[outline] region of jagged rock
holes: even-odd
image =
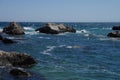
[[[107,37],[108,36],[109,37],[120,38],[120,31],[116,31],[114,32],[108,33]]]
[[[4,28],[3,27],[3,32],[7,34],[16,35],[21,35],[25,34],[24,31],[24,30],[19,24],[15,22],[11,22],[9,26]]]
[[[56,25],[58,24],[52,23],[47,23],[44,27],[36,29],[35,31],[39,31],[40,33],[53,34],[57,34],[67,32],[71,32],[75,33],[77,31],[75,29],[65,26],[62,24]]]
[[[113,26],[112,30],[120,30],[120,26]]]
[[[36,64],[36,62],[34,58],[29,55],[25,53],[11,52],[0,51],[0,66],[5,66],[10,65],[16,67],[31,67]]]
[[[30,73],[21,68],[14,68],[16,69],[12,69],[9,73],[14,76],[21,77],[30,77],[32,75]]]

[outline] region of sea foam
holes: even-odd
[[[25,30],[33,30],[31,31],[36,30],[34,28],[30,27],[24,27]]]

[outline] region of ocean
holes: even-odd
[[[112,27],[116,25],[120,25],[120,22],[102,23],[92,22],[88,23],[70,22],[61,22],[66,25],[74,28],[77,30],[76,33],[63,33],[55,35],[47,34],[46,34],[35,32],[35,28],[36,29],[45,25],[47,23],[43,22],[19,22],[19,23],[25,30],[25,35],[18,36],[4,35],[6,34],[3,35],[9,38],[15,40],[19,43],[11,44],[4,44],[0,41],[0,50],[9,51],[15,51],[29,54],[35,58],[37,62],[37,64],[32,68],[30,70],[36,73],[37,77],[28,78],[26,79],[21,79],[23,80],[73,80],[120,80],[120,39],[110,38],[107,37],[107,33],[112,32]],[[18,80],[17,78],[9,77],[11,78],[4,77],[1,72],[0,75],[0,79],[3,80],[8,80],[6,79],[13,80]],[[2,31],[3,27],[9,25],[9,22],[0,22],[0,31]]]

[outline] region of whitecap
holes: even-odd
[[[33,30],[31,31],[36,30],[34,28],[30,27],[24,27],[25,30]]]
[[[50,37],[39,37],[37,38],[44,39],[50,39]]]
[[[66,46],[66,48],[69,48],[70,49],[74,47],[70,46]]]
[[[83,48],[81,46],[75,45],[73,46],[67,46],[65,47],[70,49],[73,48]]]
[[[42,54],[51,55],[50,52],[53,50],[55,50],[53,49],[57,47],[55,46],[47,46],[47,49],[42,52]]]
[[[104,30],[112,30],[112,28],[103,28],[105,27],[101,28]]]
[[[82,30],[77,30],[76,33],[90,33],[90,32],[84,29]]]
[[[25,31],[25,34],[34,35],[39,33],[35,32],[35,29],[32,27],[24,27]]]
[[[38,34],[38,33],[34,31],[28,32],[29,31],[25,32],[25,34],[32,35]]]

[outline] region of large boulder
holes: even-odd
[[[36,64],[36,62],[33,57],[32,57],[29,55],[25,53],[11,52],[0,51],[0,66],[6,66],[10,65],[8,66],[21,67],[31,67]]]
[[[112,30],[120,30],[120,26],[113,26]]]
[[[120,38],[120,31],[116,31],[108,33],[107,37],[108,36],[109,37]]]
[[[75,33],[76,31],[76,30],[70,27],[66,26],[62,24],[58,24],[58,25],[54,23],[47,23],[44,27],[36,29],[35,31],[39,31],[40,33],[53,34],[57,34],[67,32],[71,32]]]
[[[7,34],[16,35],[21,35],[25,34],[24,31],[24,30],[19,24],[15,22],[11,22],[8,27],[3,28],[3,32]]]

